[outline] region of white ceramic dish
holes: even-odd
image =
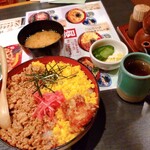
[[[101,69],[106,70],[113,70],[119,68],[120,63],[123,57],[128,54],[128,49],[126,45],[122,42],[118,40],[116,40],[109,38],[111,39],[102,39],[95,42],[91,45],[89,53],[90,53],[90,56],[92,61],[95,66]],[[102,46],[106,46],[104,45],[110,45],[114,47],[114,54],[111,56],[110,57],[114,56],[113,57],[117,56],[116,55],[116,54],[121,53],[123,54],[123,56],[120,60],[109,62],[105,61],[101,61],[94,57],[93,53],[91,52],[95,49]]]

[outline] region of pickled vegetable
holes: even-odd
[[[93,50],[92,54],[93,52],[94,57],[101,61],[103,61],[107,60],[107,58],[111,55],[113,55],[114,51],[114,47],[110,45],[107,45],[99,47],[94,50]]]

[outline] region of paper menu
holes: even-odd
[[[65,31],[64,38],[65,36],[65,41],[63,53],[62,55],[70,57],[77,60],[83,59],[85,63],[89,57],[90,59],[88,50],[83,49],[79,43],[79,37],[81,37],[81,35],[90,31],[98,33],[101,37],[102,38],[114,38],[119,40],[119,38],[116,32],[106,11],[101,1],[97,1],[95,2],[91,2],[83,4],[78,4],[65,6],[61,7],[45,9],[27,12],[26,11],[25,18],[25,24],[29,24],[29,18],[41,12],[45,12],[48,13],[51,19],[59,22],[63,24]],[[103,90],[107,90],[116,88],[118,70],[112,71],[106,71],[98,70],[96,71],[101,73],[98,79],[98,83],[101,91]],[[78,9],[81,10],[86,13],[85,17],[84,21],[83,21],[79,23],[74,23],[70,22],[66,16],[67,12],[74,9]],[[0,34],[0,44],[2,44],[2,46],[6,46],[14,43],[14,44],[18,43],[16,38],[18,33],[21,28],[21,25],[18,29],[13,30],[15,31],[7,32],[5,35],[6,38],[9,37],[9,41],[3,40],[4,34],[2,38],[1,35],[3,34]],[[22,62],[24,62],[30,59],[23,51],[22,56]]]

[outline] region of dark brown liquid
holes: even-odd
[[[130,59],[126,61],[124,65],[125,65],[126,70],[131,73],[138,76],[143,76],[150,75],[150,64],[142,60],[137,59],[133,60],[135,59]]]

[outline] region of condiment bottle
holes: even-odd
[[[150,54],[150,9],[147,14],[145,16],[143,20],[143,28],[140,29],[136,34],[134,40],[134,45],[137,50],[142,52],[146,52],[146,53]]]
[[[135,5],[133,11],[133,12],[130,17],[129,21],[128,30],[128,36],[132,39],[134,39],[134,37],[138,30],[142,28],[142,22],[145,15],[150,9],[150,6],[143,4],[137,4],[139,5]]]

